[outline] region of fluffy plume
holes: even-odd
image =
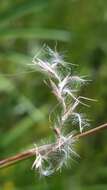
[[[84,101],[91,100],[93,100],[86,97],[80,96],[78,96],[79,87],[87,82],[88,81],[84,79],[84,77],[73,75],[72,76],[71,69],[69,69],[72,65],[68,64],[63,60],[63,56],[59,55],[57,51],[53,51],[50,47],[46,47],[42,49],[41,54],[37,54],[33,59],[33,64],[39,71],[44,73],[46,74],[51,86],[53,94],[55,95],[58,101],[60,106],[62,107],[60,113],[57,117],[58,122],[56,121],[53,125],[54,130],[56,135],[56,140],[54,148],[48,153],[44,153],[44,156],[39,153],[36,154],[36,159],[34,162],[32,167],[39,171],[41,175],[45,175],[46,176],[50,175],[55,171],[59,170],[64,164],[65,166],[68,160],[68,159],[72,157],[72,155],[77,155],[73,149],[74,139],[72,135],[73,134],[68,135],[64,135],[63,129],[65,126],[65,124],[71,116],[72,122],[72,123],[76,122],[79,128],[78,128],[81,134],[85,126],[88,126],[88,120],[84,118],[82,114],[77,111],[77,108],[79,105],[88,106]],[[43,54],[43,58],[42,59],[42,54]]]

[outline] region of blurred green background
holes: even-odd
[[[85,111],[91,121],[91,128],[95,127],[107,121],[107,37],[107,0],[33,0],[0,0],[0,159],[9,156],[33,146],[34,143],[39,143],[47,141],[42,139],[48,139],[52,137],[52,133],[48,121],[48,114],[56,102],[56,100],[48,88],[43,82],[44,76],[31,69],[28,64],[30,64],[37,50],[45,43],[54,49],[57,41],[57,50],[65,54],[65,59],[70,62],[79,65],[75,70],[81,75],[86,75],[92,79],[92,81],[88,86],[83,89],[81,93],[88,97],[97,99],[99,101],[91,104],[91,109],[85,108]],[[0,170],[0,190],[46,190],[50,189],[55,190],[59,189],[64,190],[107,190],[107,131],[103,131],[95,135],[80,140],[77,144],[77,151],[80,155],[80,159],[71,161],[70,166],[50,177],[41,179],[37,173],[31,170],[31,168],[34,158],[21,162],[13,166]]]

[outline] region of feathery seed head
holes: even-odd
[[[88,81],[84,79],[85,78],[77,75],[72,75],[70,67],[71,67],[70,63],[68,64],[63,60],[63,56],[59,55],[58,51],[54,51],[50,48],[46,46],[43,50],[42,48],[41,55],[43,52],[44,56],[42,59],[40,56],[40,54],[35,56],[32,62],[39,70],[40,72],[44,72],[47,76],[50,82],[53,94],[55,95],[61,107],[61,112],[57,115],[55,123],[53,124],[55,133],[58,133],[56,139],[56,141],[52,147],[51,151],[42,155],[39,152],[36,156],[36,160],[34,162],[32,167],[38,170],[39,170],[40,174],[43,175],[47,176],[58,170],[64,165],[66,165],[68,159],[72,157],[73,155],[77,155],[73,149],[73,145],[75,141],[72,135],[64,135],[62,130],[69,118],[71,117],[72,121],[71,124],[75,122],[76,122],[79,127],[79,130],[81,134],[85,126],[88,126],[88,120],[84,118],[82,114],[78,112],[77,113],[77,108],[80,104],[81,105],[87,106],[87,104],[83,102],[87,100],[93,100],[82,96],[78,96],[78,94],[79,86],[83,85]]]

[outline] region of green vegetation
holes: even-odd
[[[98,102],[90,102],[91,108],[85,108],[85,111],[91,121],[91,128],[95,127],[103,123],[107,122],[107,38],[107,0],[53,0],[16,0],[12,1],[8,0],[1,0],[0,3],[0,159],[10,156],[27,149],[35,143],[41,144],[43,140],[47,142],[53,135],[48,123],[48,114],[56,103],[56,100],[48,88],[43,82],[44,76],[29,67],[33,57],[39,48],[45,43],[54,49],[57,43],[57,50],[63,54],[65,54],[65,60],[73,63],[78,66],[73,68],[73,72],[82,75],[87,75],[92,81],[85,88],[81,89],[81,94],[90,98],[94,98],[98,100]],[[63,190],[67,189],[80,190],[107,190],[107,134],[106,130],[93,136],[84,138],[79,142],[77,144],[76,149],[81,159],[75,159],[69,163],[69,167],[63,169],[61,173],[59,172],[48,178],[39,179],[38,173],[30,169],[35,158],[30,159],[7,168],[0,170],[0,190],[24,190],[59,189]]]

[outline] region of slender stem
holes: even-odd
[[[54,144],[44,145],[37,148],[30,149],[28,150],[23,152],[11,157],[1,160],[0,161],[0,168],[3,168],[7,166],[15,164],[20,161],[24,160],[36,155],[38,150],[41,154],[47,153],[47,152],[52,150],[55,144],[53,143]],[[82,137],[86,137],[86,136],[95,134],[101,130],[106,129],[107,127],[107,123],[104,124],[99,126],[93,129],[91,129],[87,131],[80,134],[75,135],[74,138],[79,139]]]
[[[107,123],[106,123],[104,124],[103,124],[95,128],[91,129],[87,131],[76,135],[75,137],[78,138],[84,137],[95,134],[98,132],[100,132],[102,130],[107,128]]]

